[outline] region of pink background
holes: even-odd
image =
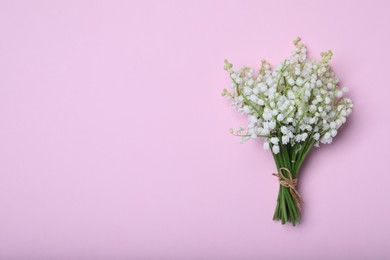
[[[390,257],[389,149],[390,27],[389,5],[387,1],[206,1],[24,1],[2,1],[0,8],[0,259],[287,259],[382,259]],[[261,140],[240,145],[239,140],[229,134],[228,129],[243,124],[246,120],[233,111],[220,93],[230,82],[223,68],[223,58],[229,58],[235,66],[247,65],[256,67],[264,57],[274,64],[291,53],[291,41],[299,34],[307,45],[310,55],[318,58],[321,51],[332,49],[335,55],[332,65],[344,85],[348,86],[356,109],[333,144],[314,150],[304,168],[300,180],[300,191],[305,200],[302,223],[299,227],[284,226],[272,221],[278,187],[277,180],[270,174],[276,170],[271,154],[262,150]]]

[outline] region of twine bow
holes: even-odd
[[[289,169],[287,168],[280,168],[279,171],[279,173],[274,173],[271,175],[278,177],[279,177],[279,181],[280,185],[285,186],[283,187],[289,188],[290,193],[292,196],[299,210],[300,213],[301,209],[301,203],[303,203],[303,200],[301,196],[298,192],[296,188],[297,184],[297,179],[293,179],[292,175]],[[287,177],[283,175],[283,171],[287,172]]]

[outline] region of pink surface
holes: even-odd
[[[390,7],[387,1],[325,1],[237,1],[155,2],[130,1],[0,1],[0,259],[287,259],[390,259],[389,146],[389,115]],[[315,150],[305,165],[300,180],[300,191],[305,200],[302,223],[299,227],[283,226],[272,221],[278,188],[277,180],[270,174],[276,170],[271,154],[262,150],[261,141],[251,141],[242,146],[227,130],[245,122],[219,94],[229,83],[228,75],[223,70],[223,58],[228,58],[236,65],[257,66],[264,57],[274,64],[289,54],[294,46],[290,42],[298,35],[308,44],[309,55],[319,58],[320,51],[332,49],[335,55],[332,65],[344,85],[348,86],[356,109],[333,144]]]

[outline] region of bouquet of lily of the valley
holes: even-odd
[[[302,199],[297,190],[297,179],[299,171],[306,157],[313,147],[321,144],[330,144],[340,128],[346,121],[347,116],[351,114],[353,105],[350,99],[343,97],[348,88],[339,88],[339,81],[329,65],[332,55],[331,51],[321,53],[322,59],[318,62],[312,59],[307,59],[306,48],[300,41],[299,36],[294,42],[295,48],[291,56],[285,59],[273,69],[268,62],[263,60],[258,73],[254,74],[253,68],[243,67],[239,71],[232,70],[232,64],[225,60],[225,69],[229,74],[232,80],[231,85],[231,92],[224,88],[222,95],[233,101],[231,105],[244,115],[248,115],[248,127],[240,127],[236,130],[230,129],[231,133],[241,137],[241,142],[260,137],[264,139],[264,149],[272,151],[278,172],[274,175],[278,177],[280,186],[273,220],[281,220],[283,224],[290,222],[294,225],[300,222],[300,216]]]

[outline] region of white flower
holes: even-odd
[[[270,113],[264,113],[263,116],[264,120],[270,120],[272,118],[272,114]]]
[[[244,94],[246,95],[250,95],[252,93],[252,89],[249,87],[244,87]]]
[[[270,121],[269,124],[269,129],[271,130],[275,129],[276,125],[276,122],[274,121]]]
[[[344,94],[342,90],[337,90],[336,93],[336,97],[341,98],[343,95]]]
[[[296,81],[296,83],[298,86],[302,86],[303,82],[303,80],[300,76]]]
[[[263,146],[264,150],[269,150],[270,148],[269,142],[264,142]]]
[[[286,126],[282,126],[281,128],[281,132],[285,135],[289,132],[288,128]]]
[[[277,145],[273,145],[272,150],[274,154],[278,154],[280,151],[280,147]]]
[[[268,86],[272,86],[273,82],[273,79],[272,78],[268,78],[266,82]]]
[[[271,143],[273,143],[274,145],[278,144],[279,140],[277,137],[273,137],[270,139]]]
[[[250,100],[253,102],[257,102],[258,98],[257,96],[253,94],[253,95],[250,96]]]
[[[291,99],[295,99],[295,95],[293,91],[289,90],[287,93],[288,98]]]
[[[260,131],[260,135],[267,136],[270,134],[270,130],[269,129],[261,128]]]
[[[323,138],[326,140],[330,138],[331,138],[331,134],[328,132],[326,132]]]
[[[249,121],[252,123],[253,123],[257,122],[258,118],[257,120],[257,116],[252,115],[249,117]]]
[[[257,103],[258,105],[263,106],[265,104],[264,101],[265,100],[259,99],[258,98]]]
[[[267,89],[267,88],[266,84],[262,83],[260,83],[259,82],[258,87],[261,93],[262,91],[264,93]]]

